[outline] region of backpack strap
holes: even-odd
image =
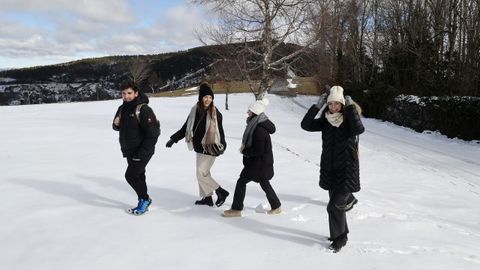
[[[145,103],[140,103],[142,104],[138,104],[136,107],[135,114],[136,118],[138,121],[139,123],[140,121],[140,116],[141,108],[145,105],[147,104]]]

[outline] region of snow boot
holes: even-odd
[[[350,196],[348,196],[346,200],[347,200],[345,204],[343,204],[339,205],[335,204],[335,207],[339,210],[345,211],[346,212],[351,210],[356,203],[358,203],[358,201],[354,196],[353,194],[350,194]]]
[[[211,196],[208,196],[201,199],[202,200],[198,200],[194,203],[197,205],[204,205],[213,206],[213,200]]]
[[[150,198],[146,200],[144,199],[139,199],[139,200],[138,204],[136,208],[132,209],[132,214],[137,215],[142,215],[147,212],[148,212],[150,206],[152,202],[152,201]]]
[[[217,199],[215,203],[216,206],[219,207],[224,203],[226,199],[229,195],[229,192],[220,187],[216,189]]]
[[[348,199],[347,204],[345,207],[345,210],[346,212],[351,210],[352,209],[354,205],[358,203],[358,200],[353,196],[355,195],[351,194]]]
[[[341,249],[341,248],[345,246],[348,240],[348,238],[346,234],[342,235],[333,240],[332,244],[329,247],[329,249],[335,253],[339,252]]]
[[[226,217],[241,217],[241,212],[242,212],[241,210],[229,209],[230,210],[226,210],[223,212],[223,216]]]
[[[277,207],[279,208],[272,209],[267,212],[267,213],[271,215],[280,214],[282,211],[281,207]]]

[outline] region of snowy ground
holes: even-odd
[[[480,144],[445,138],[436,134],[419,134],[401,127],[371,119],[363,119],[367,130],[361,137],[360,157],[362,190],[356,195],[360,201],[348,215],[350,232],[348,245],[338,254],[328,253],[327,193],[318,187],[319,160],[321,145],[321,133],[309,133],[300,129],[300,121],[313,100],[308,97],[290,99],[271,96],[267,114],[278,127],[273,137],[276,174],[272,182],[282,202],[283,214],[272,216],[257,212],[259,204],[268,209],[264,195],[259,186],[253,183],[248,186],[243,218],[226,219],[219,214],[230,207],[232,196],[221,209],[193,205],[198,193],[194,167],[194,153],[188,151],[183,140],[168,150],[164,146],[170,135],[182,125],[197,96],[177,98],[154,98],[151,104],[161,121],[162,133],[154,156],[147,169],[147,177],[154,208],[146,215],[138,217],[126,214],[124,209],[136,203],[136,197],[123,178],[126,163],[121,157],[117,134],[111,128],[112,117],[121,100],[98,102],[1,107],[0,158],[1,169],[0,186],[3,210],[0,214],[0,269],[231,269],[480,269]],[[226,153],[216,161],[211,174],[231,193],[242,166],[238,149],[245,124],[246,108],[253,98],[250,94],[230,95],[230,111],[223,110],[224,95],[217,95],[215,101],[223,114],[228,146]]]

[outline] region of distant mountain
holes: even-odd
[[[211,76],[212,64],[219,59],[219,51],[225,50],[229,46],[239,46],[233,45],[216,45],[199,47],[183,51],[153,55],[113,56],[84,59],[60,64],[17,69],[11,69],[0,71],[0,105],[8,105],[61,102],[110,99],[119,97],[118,84],[123,80],[128,78],[133,74],[137,74],[143,78],[140,88],[145,92],[154,92],[172,90],[193,85]],[[298,48],[291,44],[284,44],[285,53]]]
[[[171,84],[171,88],[177,86],[171,81],[196,71],[212,62],[212,54],[206,46],[185,51],[153,55],[123,56],[112,56],[86,59],[60,64],[27,68],[4,70],[0,72],[0,105],[62,102],[87,100],[108,99],[119,97],[118,86],[119,82],[129,77],[133,70],[137,70],[141,67],[146,70],[145,81],[140,87],[147,92],[152,92],[167,84]]]

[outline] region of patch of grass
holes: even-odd
[[[227,86],[228,88],[228,93],[252,93],[249,86],[247,81],[237,81],[225,82],[221,81],[213,84],[213,90],[215,94],[223,94],[227,92]],[[312,77],[299,77],[293,82],[297,84],[297,88],[293,89],[296,94],[307,95],[318,95],[319,93],[315,79]],[[198,90],[191,90],[190,91],[191,87],[187,88],[184,88],[171,91],[167,91],[158,93],[151,94],[148,96],[159,97],[174,97],[194,95],[198,95]]]

